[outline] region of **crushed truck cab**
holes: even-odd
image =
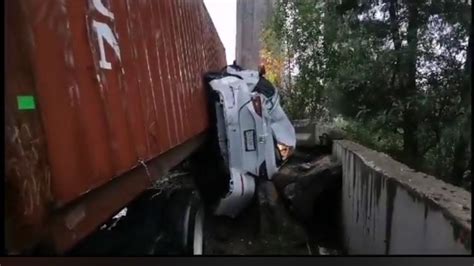
[[[295,130],[280,105],[278,92],[272,84],[256,71],[243,69],[232,64],[219,73],[207,73],[206,80],[210,86],[211,92],[216,97],[211,97],[216,117],[215,125],[217,134],[216,138],[227,172],[229,183],[227,194],[219,201],[214,211],[216,215],[224,215],[232,217],[236,217],[251,201],[255,192],[256,178],[271,179],[278,169],[291,154],[296,144]]]

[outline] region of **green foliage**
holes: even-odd
[[[373,120],[367,123],[363,123],[356,120],[348,121],[347,125],[343,129],[347,134],[347,138],[353,140],[373,149],[389,154],[398,159],[400,157],[403,147],[403,140],[401,135],[397,132],[390,131],[385,128],[380,126],[380,121]]]
[[[465,99],[470,98],[470,68],[471,56],[467,46],[472,47],[470,38],[471,28],[470,1],[441,0],[437,1],[407,0],[400,1],[392,0],[364,1],[347,0],[339,1],[311,0],[278,0],[272,21],[266,29],[273,38],[265,40],[286,59],[282,96],[284,107],[292,118],[310,118],[320,120],[329,120],[336,116],[342,116],[346,121],[346,130],[353,139],[373,148],[383,151],[412,166],[458,184],[462,183],[462,173],[467,169],[471,159],[471,149],[466,147],[471,144],[471,102]]]

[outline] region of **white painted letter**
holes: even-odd
[[[114,16],[112,12],[106,8],[102,2],[102,0],[93,0],[93,4],[96,10],[102,14],[103,15],[108,17],[113,20],[114,18]]]
[[[111,63],[107,61],[105,51],[104,43],[104,39],[113,49],[115,53],[119,59],[120,61],[120,49],[117,40],[114,35],[112,31],[108,25],[104,23],[98,22],[94,20],[93,21],[93,27],[95,31],[96,33],[97,31],[97,36],[99,44],[100,58],[100,67],[104,69],[112,69]]]

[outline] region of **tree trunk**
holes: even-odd
[[[292,92],[293,93],[292,89],[292,85],[291,72],[292,71],[291,64],[292,52],[291,54],[290,43],[289,34],[288,32],[285,32],[286,46],[287,68],[288,73],[287,74],[287,91],[289,96]],[[288,2],[286,1],[284,1],[284,7],[287,8],[288,6]],[[289,30],[287,29],[285,29],[285,31]]]
[[[399,31],[399,25],[397,13],[398,9],[397,0],[390,0],[389,6],[390,24],[390,31],[392,36],[392,40],[394,44],[394,50],[396,55],[396,59],[392,77],[390,81],[390,86],[392,90],[397,91],[398,89],[396,82],[399,77],[400,69],[401,45],[401,41]]]
[[[417,3],[409,2],[407,4],[409,13],[408,16],[408,31],[407,36],[408,50],[405,56],[405,60],[402,61],[402,49],[401,44],[402,42],[399,30],[400,27],[397,13],[398,11],[398,0],[389,0],[390,30],[396,56],[393,74],[390,81],[390,85],[396,97],[402,100],[405,105],[402,121],[404,146],[403,144],[403,161],[413,167],[418,168],[418,158],[419,153],[417,139],[417,125],[416,112],[413,104],[407,104],[417,92],[416,83],[416,73],[417,51],[418,39],[417,34],[419,25],[418,16]]]
[[[464,70],[464,82],[461,97],[461,107],[464,108],[465,115],[462,119],[461,126],[458,136],[458,139],[455,146],[452,177],[457,184],[461,184],[464,172],[469,169],[468,165],[471,159],[471,153],[470,148],[472,132],[471,111],[471,83],[472,85],[471,75],[472,65],[471,67],[472,59],[472,27],[470,24],[469,29],[470,34],[468,43],[466,60]]]
[[[454,157],[453,166],[453,170],[452,177],[456,185],[461,185],[462,181],[463,174],[465,170],[466,164],[466,160],[465,156],[467,143],[466,143],[464,138],[463,138],[462,134],[459,135],[458,140],[455,145]]]
[[[406,69],[405,82],[403,82],[402,96],[405,105],[403,117],[403,129],[404,131],[403,136],[404,142],[403,146],[405,159],[408,164],[415,168],[418,168],[418,146],[417,137],[418,123],[417,114],[414,101],[417,93],[416,76],[417,53],[418,39],[417,32],[418,34],[419,22],[418,5],[417,1],[407,1],[408,13],[407,43],[408,45],[406,57]]]

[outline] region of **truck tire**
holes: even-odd
[[[204,222],[205,214],[202,202],[197,191],[193,189],[183,189],[173,193],[170,197],[166,212],[166,216],[168,220],[168,233],[179,251],[185,255],[202,255],[204,250]]]

